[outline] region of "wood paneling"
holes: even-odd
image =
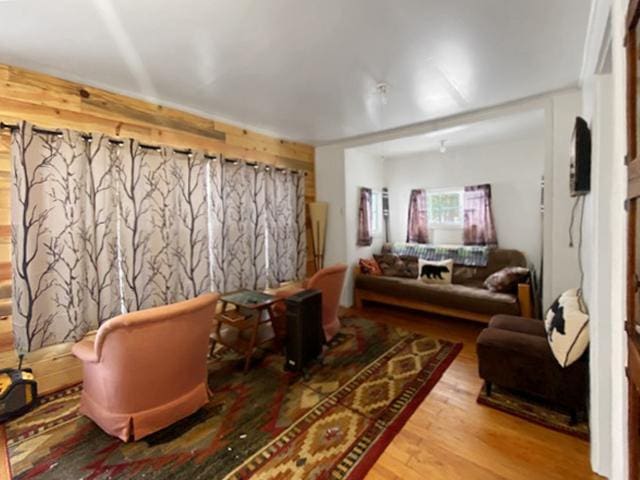
[[[68,128],[86,132],[100,132],[116,137],[134,138],[144,143],[169,145],[178,148],[200,149],[212,154],[222,154],[229,157],[256,161],[276,166],[301,170],[306,173],[306,203],[315,200],[314,160],[316,151],[313,146],[280,139],[178,110],[19,68],[0,64],[0,121],[13,124],[23,119],[44,128]],[[9,228],[10,136],[7,131],[0,131],[0,263],[9,261]],[[309,246],[308,267],[309,274],[313,271],[310,236],[308,231]]]

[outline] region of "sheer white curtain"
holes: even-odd
[[[489,245],[496,246],[498,242],[496,232],[494,219],[492,209],[492,203],[491,186],[488,184],[473,186],[466,186],[464,190],[464,245]]]

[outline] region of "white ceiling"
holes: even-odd
[[[533,138],[544,138],[544,110],[532,110],[524,112],[510,115],[475,123],[461,125],[451,128],[364,146],[356,149],[367,153],[379,156],[383,156],[387,159],[399,158],[411,155],[439,151],[443,139],[448,152],[457,150],[455,149]]]
[[[442,117],[576,84],[579,74],[591,0],[174,0],[11,0],[0,2],[0,62],[26,67],[212,116],[297,140],[320,143]],[[390,84],[387,106],[373,93],[380,80]]]

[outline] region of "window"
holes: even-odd
[[[372,232],[371,232],[374,236],[380,232],[382,228],[381,221],[381,196],[380,192],[374,191],[372,194],[372,198],[371,200],[372,204],[371,213],[372,219],[371,223],[372,227]]]
[[[463,190],[441,190],[427,192],[427,211],[429,227],[462,227],[463,223]]]

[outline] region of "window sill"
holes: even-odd
[[[436,224],[434,225],[429,225],[428,227],[429,229],[438,230],[450,230],[461,231],[463,230],[463,226],[459,225],[443,224]]]

